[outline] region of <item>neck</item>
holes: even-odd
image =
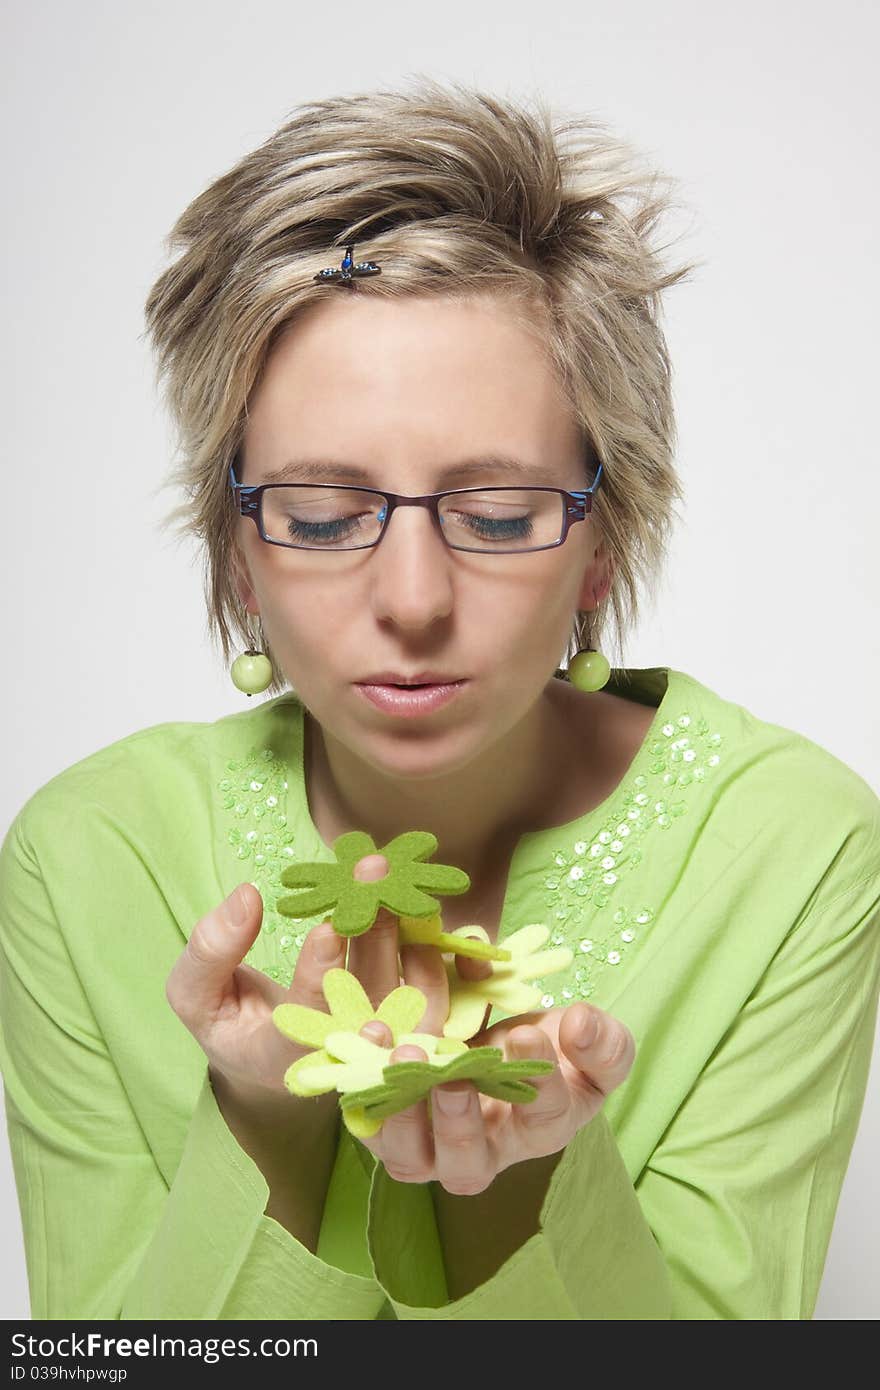
[[[366,830],[379,848],[401,833],[413,829],[429,830],[439,841],[433,860],[461,867],[473,879],[483,874],[485,867],[510,855],[523,831],[558,822],[558,805],[570,759],[570,726],[566,701],[560,697],[561,682],[553,678],[538,701],[512,729],[465,766],[449,774],[401,781],[364,762],[326,731],[306,710],[305,763],[311,818],[327,845],[347,830]]]

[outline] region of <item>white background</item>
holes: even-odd
[[[178,497],[159,490],[170,464],[171,432],[156,395],[142,317],[144,297],[163,264],[162,238],[194,195],[270,134],[301,101],[397,83],[414,73],[469,81],[502,95],[544,94],[562,114],[587,114],[606,123],[675,177],[691,213],[666,229],[686,233],[670,257],[705,260],[694,279],[667,294],[665,324],[672,357],[686,503],[664,585],[645,601],[643,621],[625,653],[627,666],[672,665],[766,719],[800,731],[827,748],[880,790],[877,537],[880,503],[875,441],[877,285],[877,7],[868,3],[618,3],[560,0],[550,7],[514,3],[322,5],[218,0],[154,0],[150,4],[22,1],[4,6],[2,52],[4,249],[2,645],[4,753],[0,837],[29,795],[64,767],[130,732],[169,720],[212,720],[243,705],[207,641],[200,575],[194,551],[159,534],[157,523]],[[875,1180],[880,1134],[877,1060],[841,1202],[816,1315],[820,1319],[875,1319],[880,1311],[880,1211]],[[18,1209],[7,1145],[0,1138],[1,1316],[29,1317]]]

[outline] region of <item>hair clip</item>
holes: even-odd
[[[353,264],[353,258],[354,242],[347,246],[344,257],[339,268],[328,267],[317,273],[312,279],[319,281],[336,281],[349,284],[356,278],[381,274],[381,269],[373,260],[363,261]]]

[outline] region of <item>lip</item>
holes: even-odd
[[[464,679],[457,681],[431,684],[416,690],[405,690],[391,684],[371,683],[359,683],[355,686],[371,704],[385,712],[398,717],[413,717],[430,713],[444,706],[454,699],[468,682]]]
[[[373,673],[357,684],[374,685],[441,685],[454,683],[462,678],[449,673],[431,669],[409,674],[388,669]]]

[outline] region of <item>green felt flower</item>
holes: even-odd
[[[302,918],[332,910],[331,920],[336,931],[347,938],[363,934],[371,927],[381,906],[396,914],[419,918],[436,914],[441,904],[425,890],[451,895],[464,894],[470,886],[469,876],[457,867],[423,862],[437,850],[438,841],[431,832],[417,831],[403,832],[379,851],[370,835],[361,831],[351,831],[337,838],[333,846],[337,863],[319,861],[289,865],[281,874],[281,884],[297,892],[277,899],[276,908],[281,915]],[[389,868],[384,878],[370,882],[360,882],[353,877],[354,866],[364,857],[379,853],[388,860]]]
[[[505,1063],[502,1049],[493,1047],[467,1048],[449,1059],[434,1056],[425,1061],[398,1062],[384,1067],[382,1084],[358,1091],[346,1091],[340,1098],[343,1122],[356,1137],[368,1137],[377,1132],[385,1118],[409,1107],[429,1095],[433,1087],[450,1081],[468,1079],[480,1091],[493,1097],[513,1103],[530,1102],[537,1094],[537,1089],[522,1078],[552,1072],[555,1063],[542,1059],[522,1059]]]
[[[503,941],[511,956],[509,962],[491,962],[491,975],[481,980],[463,980],[456,968],[454,959],[445,961],[449,985],[450,1009],[443,1031],[445,1037],[464,1040],[474,1036],[481,1028],[487,1004],[495,1005],[509,1016],[529,1012],[540,1005],[541,991],[526,982],[536,978],[542,978],[570,967],[574,955],[567,946],[549,950],[541,950],[551,933],[547,925],[534,923],[523,927]],[[488,940],[483,928],[465,927],[455,931],[479,932]]]

